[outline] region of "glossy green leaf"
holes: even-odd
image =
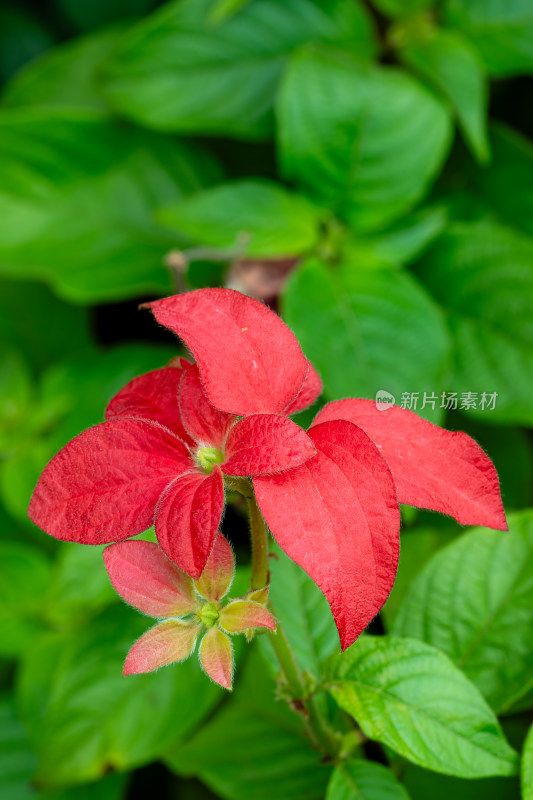
[[[200,186],[203,174],[209,173],[209,159],[201,166],[198,152],[182,143],[115,123],[96,113],[53,110],[5,110],[0,117],[0,146],[3,156],[3,177],[0,195],[0,273],[14,277],[37,278],[50,282],[58,293],[77,302],[129,297],[150,291],[168,291],[171,282],[161,260],[175,243],[175,237],[155,226],[152,217],[156,207],[167,204]]]
[[[319,680],[321,673],[321,665],[326,658],[339,650],[339,639],[330,608],[322,592],[303,570],[288,558],[279,547],[275,546],[270,550],[274,554],[270,561],[271,580],[269,597],[272,604],[274,614],[282,623],[296,658],[302,670],[308,670]],[[261,636],[258,641],[273,667],[275,672],[279,672],[279,665],[271,647],[268,636]]]
[[[379,228],[409,210],[423,195],[438,173],[447,151],[450,135],[450,118],[447,108],[430,92],[406,73],[398,69],[367,66],[345,54],[325,49],[307,48],[294,55],[283,82],[278,104],[279,138],[282,166],[286,176],[299,182],[322,201],[328,204],[357,228],[365,230]]]
[[[530,0],[447,0],[444,4],[444,18],[449,25],[459,28],[467,34],[479,50],[491,75],[500,76],[526,73],[533,71],[533,7]]]
[[[476,50],[465,37],[458,32],[449,30],[436,30],[419,41],[410,41],[398,52],[401,59],[432,86],[444,95],[452,104],[466,139],[478,159],[484,163],[489,157],[489,148],[486,126],[488,87],[483,64]]]
[[[36,635],[44,629],[43,599],[48,589],[51,576],[51,567],[49,559],[38,549],[24,542],[2,541],[0,545],[0,561],[1,565],[0,586],[0,657],[16,657],[32,646]]]
[[[533,655],[533,511],[509,515],[510,534],[480,528],[462,536],[432,558],[411,586],[395,620],[394,634],[422,639],[447,653],[475,684],[498,713],[509,709],[533,684],[531,669]]]
[[[314,206],[304,197],[289,192],[273,182],[261,180],[243,180],[217,186],[195,194],[158,212],[157,219],[162,225],[176,230],[177,234],[201,245],[206,245],[236,253],[253,256],[289,256],[300,255],[313,247],[317,240],[321,220],[327,212]]]
[[[489,422],[503,421],[528,424],[533,421],[533,300],[533,240],[493,223],[455,224],[430,248],[417,266],[417,272],[442,307],[447,311],[455,342],[455,373],[449,384],[462,400],[463,393],[475,393],[474,401],[466,411]],[[496,392],[496,396],[492,405],[488,396]]]
[[[153,674],[122,677],[122,665],[129,648],[150,623],[134,611],[119,604],[107,610],[100,619],[81,629],[75,635],[49,634],[26,653],[19,682],[19,705],[33,745],[39,757],[38,780],[46,787],[97,779],[111,770],[123,770],[151,761],[178,739],[189,734],[222,698],[222,691],[207,680],[195,657],[180,665],[172,665]]]
[[[409,800],[408,794],[389,769],[377,763],[361,760],[352,760],[337,766],[334,771],[328,787],[325,800]]]
[[[402,270],[365,268],[348,261],[329,267],[317,260],[309,260],[293,273],[285,291],[282,306],[284,317],[299,339],[304,350],[320,373],[328,400],[353,396],[373,398],[380,389],[392,393],[399,404],[403,392],[420,394],[417,410],[437,421],[441,413],[439,393],[447,369],[448,337],[440,311],[413,277]],[[423,408],[423,392],[436,393],[436,399]],[[322,330],[324,335],[316,336],[317,330]]]
[[[246,661],[242,673],[237,675],[234,695],[200,731],[166,754],[166,763],[180,775],[197,776],[217,794],[228,800],[272,800],[322,800],[331,771],[329,767],[320,764],[320,757],[305,737],[299,718],[284,703],[273,698],[275,685],[258,655],[252,651]]]
[[[356,0],[291,0],[254,0],[221,24],[215,26],[209,18],[212,8],[212,0],[183,0],[170,3],[135,28],[126,39],[107,69],[107,96],[117,109],[149,127],[191,133],[224,134],[253,139],[265,137],[272,130],[272,105],[286,59],[294,49],[309,41],[316,40],[336,42],[368,58],[374,51],[373,38],[366,12]]]
[[[522,786],[522,794],[523,800],[533,800],[533,728],[532,726],[526,739],[522,756],[521,778]]]
[[[332,695],[342,708],[353,716],[368,737],[381,742],[414,763],[438,772],[468,778],[515,774],[517,770],[517,755],[506,741],[495,716],[476,688],[442,652],[422,642],[412,639],[366,636],[341,655],[332,659],[329,686]]]
[[[99,73],[102,65],[111,54],[120,38],[122,30],[116,29],[105,31],[60,45],[24,67],[5,87],[2,98],[5,107],[36,106],[43,107],[64,107],[99,110],[104,111],[107,107],[99,88]]]

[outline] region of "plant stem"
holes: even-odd
[[[268,554],[268,532],[264,520],[256,502],[255,497],[247,497],[250,519],[252,554],[252,563],[251,590],[261,589],[268,585],[269,581]]]
[[[278,619],[276,631],[268,633],[291,699],[291,706],[301,714],[307,734],[316,748],[321,750],[329,758],[334,758],[339,751],[339,739],[331,729],[326,719],[323,715],[315,698],[308,696],[309,692],[304,676],[297,661],[284,628]],[[252,546],[252,566],[251,589],[261,589],[269,583],[268,555],[268,530],[254,497],[248,497]]]

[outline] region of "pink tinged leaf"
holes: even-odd
[[[336,421],[314,426],[308,431],[318,450],[316,456],[298,469],[276,476],[254,478],[254,485],[258,504],[272,533],[286,553],[310,575],[324,593],[329,602],[338,628],[343,649],[352,644],[383,605],[393,585],[398,562],[400,517],[392,476],[378,450],[364,432],[346,421]]]
[[[218,628],[214,627],[208,630],[201,643],[199,653],[201,665],[209,677],[216,683],[228,690],[232,690],[233,666],[233,659],[231,642],[225,634]]]
[[[135,642],[128,654],[124,665],[123,674],[127,675],[147,673],[169,664],[186,660],[193,651],[201,626],[193,623],[176,620],[165,620],[149,630]]]
[[[448,514],[464,525],[481,525],[500,530],[508,530],[500,492],[498,476],[491,460],[474,440],[463,432],[450,432],[425,420],[412,411],[395,406],[379,412],[373,400],[349,399],[329,403],[317,416],[316,423],[334,419],[346,419],[361,427],[374,442],[389,465],[395,481],[399,502]]]
[[[322,382],[318,374],[312,364],[308,361],[308,371],[305,379],[298,393],[285,409],[284,413],[289,416],[298,412],[306,408],[314,402],[322,392]]]
[[[144,420],[114,419],[89,429],[72,440],[55,456],[42,473],[29,505],[29,517],[40,527],[55,538],[87,544],[105,544],[139,534],[152,525],[156,504],[165,487],[179,475],[191,469],[192,461],[188,449],[174,434],[158,425]]]
[[[230,431],[226,445],[226,460],[221,466],[224,473],[231,476],[264,475],[282,472],[299,466],[314,456],[316,448],[306,432],[286,417],[272,414],[257,414],[243,418]]]
[[[211,475],[206,475],[196,472],[183,475],[168,487],[158,503],[155,518],[155,530],[158,541],[163,550],[178,566],[195,579],[199,578],[207,562],[222,515],[224,504],[224,494],[223,479],[219,468],[215,466]]]
[[[276,624],[274,619],[268,610],[262,605],[256,602],[241,600],[235,600],[222,609],[220,617],[220,624],[223,629],[230,633],[241,633],[252,628],[266,628],[273,631],[276,629]]]
[[[181,415],[185,426],[193,440],[200,443],[223,449],[228,432],[237,417],[218,410],[211,404],[206,396],[201,383],[197,365],[193,365],[183,373],[180,387],[179,400]]]
[[[194,583],[196,589],[201,596],[208,600],[219,600],[228,593],[234,576],[235,567],[234,556],[231,547],[223,535],[217,531],[215,536],[214,543],[201,576]]]
[[[125,601],[149,616],[161,618],[179,616],[192,612],[196,609],[197,603],[191,578],[169,560],[155,543],[137,540],[112,544],[104,550],[103,555],[105,565],[113,587]]]
[[[307,371],[307,361],[294,335],[281,319],[260,302],[235,291],[227,289],[207,288],[171,297],[148,304],[158,322],[175,332],[186,344],[194,354],[206,394],[215,407],[232,414],[241,415],[257,413],[280,413],[291,402],[303,384]]]
[[[130,417],[148,419],[163,425],[172,431],[181,439],[188,444],[193,444],[182,423],[178,400],[179,387],[183,374],[183,369],[167,368],[155,370],[132,380],[121,389],[111,400],[104,415],[107,421],[119,417]]]

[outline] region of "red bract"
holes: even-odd
[[[285,416],[276,414],[254,414],[241,419],[213,407],[204,395],[197,366],[183,361],[179,366],[154,371],[131,381],[111,401],[106,411],[107,421],[79,435],[58,453],[43,473],[32,498],[29,511],[30,517],[48,533],[60,539],[91,544],[114,542],[140,533],[154,523],[158,541],[166,554],[191,576],[198,577],[203,570],[221,520],[224,504],[224,476],[246,476],[278,473],[299,465],[314,455],[315,447],[306,433]]]
[[[156,371],[132,381],[109,404],[106,423],[82,434],[59,453],[44,472],[30,505],[31,518],[55,537],[93,543],[114,541],[139,533],[155,519],[156,532],[163,549],[186,571],[197,578],[205,565],[223,509],[223,476],[251,476],[260,508],[271,531],[284,550],[316,581],[331,605],[344,648],[352,643],[384,604],[395,578],[399,546],[399,501],[449,514],[463,524],[479,524],[506,530],[497,475],[490,459],[468,435],[448,432],[397,406],[380,412],[370,400],[343,400],[327,404],[306,434],[286,417],[312,403],[321,391],[320,380],[287,326],[262,304],[231,290],[204,289],[149,304],[156,319],[179,335],[196,358],[194,367],[182,361],[176,367]]]
[[[135,643],[128,653],[124,667],[124,675],[149,672],[169,664],[185,660],[193,653],[198,636],[204,634],[199,650],[200,663],[208,675],[217,683],[227,689],[232,689],[233,663],[232,649],[228,634],[247,633],[258,628],[276,629],[275,622],[271,614],[263,605],[248,598],[230,601],[223,607],[220,602],[229,591],[234,576],[234,559],[230,546],[221,534],[217,533],[213,547],[201,577],[195,582],[166,557],[156,544],[144,541],[131,541],[114,544],[104,550],[104,562],[114,588],[128,603],[144,613],[161,620]]]

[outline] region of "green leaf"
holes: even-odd
[[[380,612],[388,630],[396,616],[404,598],[410,588],[413,581],[428,560],[439,550],[451,541],[462,532],[462,528],[448,518],[432,515],[433,519],[425,522],[411,530],[402,529],[400,555],[398,570],[392,591],[383,608]]]
[[[339,639],[329,605],[318,587],[301,568],[289,559],[279,547],[275,546],[271,551],[274,555],[270,562],[271,581],[270,594],[275,616],[280,619],[301,669],[310,671],[316,678],[320,679],[322,662],[339,648]],[[259,642],[275,671],[279,671],[279,666],[268,637],[261,636]]]
[[[533,726],[530,730],[526,739],[522,756],[521,779],[523,800],[533,800]]]
[[[483,64],[476,50],[463,35],[458,32],[449,30],[436,30],[419,41],[409,41],[399,51],[400,58],[431,85],[443,93],[453,106],[466,139],[479,161],[486,162],[489,158],[489,148],[486,126],[488,95],[488,87]]]
[[[155,0],[114,0],[110,2],[106,0],[53,0],[59,14],[65,17],[81,31],[87,31],[101,27],[117,20],[140,16],[148,12],[155,5]]]
[[[516,227],[533,236],[533,143],[512,129],[500,124],[491,124],[490,134],[492,157],[490,165],[484,168],[474,168],[471,163],[465,170],[474,187],[483,199],[505,224]]]
[[[403,776],[403,780],[411,800],[450,800],[451,797],[455,800],[520,800],[520,790],[518,778],[513,777],[502,778],[496,777],[475,780],[461,779],[438,774],[409,764]]]
[[[222,23],[236,14],[247,4],[252,0],[215,0],[209,15],[209,20],[216,25]]]
[[[152,215],[156,208],[200,187],[201,177],[209,173],[209,158],[203,167],[198,152],[182,143],[115,123],[96,113],[33,109],[4,111],[0,117],[0,148],[3,154],[3,178],[0,196],[0,273],[11,276],[42,279],[50,282],[58,293],[77,303],[134,296],[147,291],[169,291],[169,277],[162,265],[163,257],[175,243],[175,238],[154,225]]]
[[[447,223],[447,214],[445,208],[439,206],[421,209],[404,216],[389,228],[383,231],[365,236],[359,236],[353,235],[346,244],[344,253],[349,252],[355,263],[368,263],[380,266],[396,266],[409,263],[418,255],[439,235],[444,231]]]
[[[6,107],[35,106],[91,109],[105,111],[107,106],[101,95],[98,83],[100,66],[108,59],[120,38],[122,31],[112,29],[60,45],[24,67],[5,87],[2,99]]]
[[[287,59],[294,49],[311,40],[338,42],[366,58],[374,53],[374,43],[367,15],[361,5],[353,0],[293,0],[289,4],[281,0],[254,0],[217,27],[209,21],[213,0],[184,0],[168,4],[133,30],[107,69],[107,96],[117,109],[148,127],[191,133],[222,134],[254,139],[266,137],[271,132],[273,100]]]
[[[102,558],[102,547],[85,547],[72,543],[63,543],[61,547],[59,556],[54,565],[54,574],[46,598],[47,616],[57,627],[75,629],[91,616],[111,604],[117,601],[118,597],[109,580]]]
[[[286,176],[297,181],[356,227],[365,230],[379,228],[409,210],[423,195],[438,173],[447,152],[451,128],[448,110],[436,97],[402,70],[362,64],[344,53],[308,48],[297,53],[292,59],[282,85],[278,104],[279,138],[282,166]]]
[[[437,399],[434,411],[428,403],[422,410],[423,392],[439,394],[447,368],[448,336],[439,310],[412,276],[401,270],[365,268],[348,261],[330,268],[317,260],[309,260],[292,274],[283,297],[282,307],[286,321],[295,332],[304,350],[321,374],[327,398],[334,399],[352,396],[375,397],[379,389],[391,392],[399,403],[402,392],[420,392],[419,412],[436,421],[441,413]],[[316,336],[317,329],[324,331],[324,335]]]
[[[229,800],[272,800],[322,800],[331,769],[319,763],[320,757],[305,737],[299,718],[281,701],[274,701],[275,685],[258,655],[252,650],[241,673],[237,675],[235,694],[200,731],[166,755],[166,764],[180,775],[197,776],[217,794]]]
[[[126,779],[126,775],[114,774],[108,775],[98,782],[55,791],[40,791],[32,781],[38,765],[36,756],[31,748],[26,731],[17,715],[14,702],[8,694],[0,695],[0,796],[5,800],[122,800]]]
[[[85,309],[73,307],[59,300],[43,285],[32,283],[0,279],[0,339],[7,345],[20,351],[33,369],[38,370],[61,359],[67,358],[74,353],[79,355],[90,347],[90,339],[88,327],[88,314]]]
[[[531,403],[533,388],[533,240],[490,222],[454,224],[434,244],[417,265],[417,271],[434,296],[449,314],[449,321],[455,340],[455,373],[449,387],[461,394],[466,392],[477,393],[475,407],[465,410],[490,422],[501,421],[530,424],[533,420],[533,407]],[[482,393],[495,393],[495,408],[482,404]]]
[[[48,558],[36,548],[21,542],[1,541],[0,546],[1,577],[0,582],[0,657],[16,657],[33,646],[35,636],[44,629],[43,606],[43,597],[47,592],[51,576],[51,566]]]
[[[18,448],[2,466],[0,474],[0,493],[11,514],[22,522],[28,524],[27,509],[31,494],[42,470],[53,455],[72,438],[90,426],[103,421],[105,408],[112,396],[130,380],[138,375],[163,366],[177,352],[173,348],[137,345],[122,345],[107,351],[98,351],[84,355],[80,353],[77,358],[61,362],[44,374],[40,389],[40,402],[38,407],[41,414],[34,427],[27,430],[24,424],[14,435],[14,441],[18,440]]]
[[[408,794],[400,783],[396,779],[390,770],[377,763],[360,760],[353,760],[344,763],[336,767],[329,784],[325,800],[409,800]]]
[[[421,639],[445,652],[470,678],[498,713],[508,710],[533,684],[531,673],[533,646],[531,631],[533,624],[533,511],[512,514],[509,518],[510,535],[480,528],[462,536],[433,557],[413,583],[398,613],[394,626],[394,634]]]
[[[26,417],[29,413],[33,387],[30,373],[24,361],[16,351],[5,349],[0,346],[0,454],[4,459],[11,449],[16,444],[17,428],[25,423]]]
[[[151,761],[181,737],[187,737],[221,699],[223,691],[207,680],[195,656],[183,664],[172,665],[155,673],[124,678],[122,674],[123,662],[128,649],[150,623],[132,610],[119,604],[109,609],[97,620],[72,635],[48,634],[26,653],[19,681],[18,697],[23,717],[39,759],[37,778],[46,788],[97,779],[111,770],[121,771]]]
[[[30,785],[30,781],[37,765],[36,758],[29,745],[25,730],[16,714],[14,703],[8,694],[0,695],[0,796],[6,800],[32,800],[36,794]]]
[[[52,46],[52,37],[49,31],[42,23],[39,18],[29,7],[13,2],[4,2],[0,8],[0,81],[8,78],[27,61],[37,56],[48,48]]]
[[[459,28],[472,40],[480,52],[491,75],[500,76],[526,73],[533,71],[533,6],[529,0],[456,0],[446,0],[444,7],[444,18],[449,25]]]
[[[156,219],[163,225],[176,230],[179,235],[186,237],[197,243],[252,256],[293,256],[300,255],[314,246],[318,237],[320,222],[326,212],[314,206],[304,197],[291,193],[275,183],[263,180],[241,180],[220,185],[197,193],[159,212]]]
[[[515,774],[517,770],[517,755],[507,743],[495,716],[475,687],[442,652],[417,640],[365,636],[340,656],[332,659],[329,688],[334,698],[344,710],[353,716],[368,737],[381,742],[412,762],[437,772],[468,778]]]
[[[373,0],[373,4],[382,12],[388,16],[395,18],[398,17],[407,17],[422,11],[433,4],[434,0]]]

